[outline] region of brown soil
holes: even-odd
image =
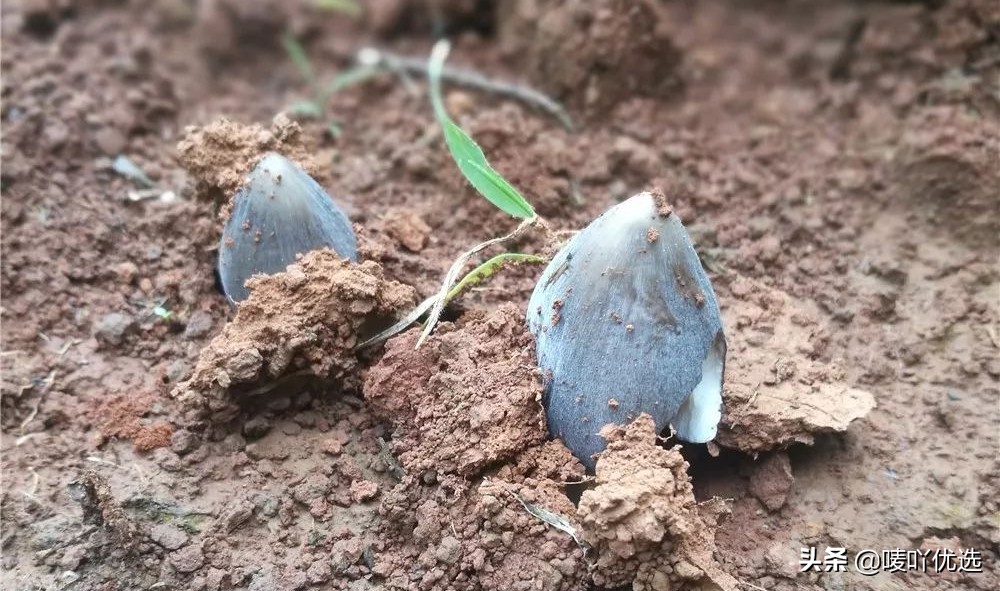
[[[325,249],[304,254],[284,272],[269,276],[257,275],[246,281],[251,296],[239,305],[237,312],[219,335],[201,351],[190,379],[178,386],[174,394],[187,406],[209,410],[211,423],[225,422],[237,412],[233,402],[240,399],[269,393],[286,377],[307,375],[330,381],[340,388],[355,392],[359,387],[356,347],[368,337],[392,322],[394,314],[414,306],[415,302],[412,288],[385,279],[379,264],[369,261],[354,266],[331,250]]]
[[[488,317],[472,313],[466,315],[459,330],[446,325],[437,328],[434,339],[418,349],[413,348],[421,330],[416,328],[388,342],[384,356],[368,375],[364,388],[366,401],[375,415],[394,425],[393,450],[407,472],[422,474],[428,471],[471,477],[481,472],[484,467],[508,460],[531,445],[541,443],[546,435],[541,386],[534,369],[533,342],[525,333],[523,313],[514,305],[504,305]]]
[[[719,513],[726,510],[721,500],[697,505],[679,445],[667,450],[657,445],[657,433],[652,418],[644,414],[626,427],[608,425],[601,431],[609,445],[596,464],[595,488],[583,492],[578,509],[584,539],[597,553],[593,580],[600,586],[615,587],[631,583],[634,589],[664,590],[691,584],[701,588],[720,588],[727,591],[737,589],[737,581],[720,569],[713,555],[715,549],[714,532]]]
[[[708,586],[769,589],[997,589],[1000,391],[1000,176],[996,80],[1000,72],[1000,11],[992,0],[929,2],[592,2],[519,0],[511,3],[379,0],[358,20],[301,3],[220,0],[129,2],[3,0],[2,15],[2,464],[0,587],[14,589],[586,589],[598,583],[659,590]],[[370,44],[411,55],[426,55],[436,31],[452,34],[454,63],[551,91],[578,121],[575,133],[523,105],[469,90],[447,90],[446,102],[498,169],[524,192],[556,232],[577,230],[623,197],[658,186],[691,232],[716,289],[727,332],[726,415],[715,445],[670,448],[643,421],[606,431],[611,441],[592,478],[559,442],[546,439],[530,338],[518,322],[540,269],[514,266],[460,297],[434,335],[417,351],[414,330],[360,353],[353,346],[436,289],[455,255],[516,225],[469,189],[449,158],[425,98],[389,73],[333,95],[322,118],[293,122],[277,113],[309,93],[279,43],[286,30],[302,39],[321,79],[345,70],[357,49]],[[218,210],[263,150],[279,150],[312,172],[357,225],[363,263],[351,266],[327,252],[304,256],[285,273],[255,280],[253,295],[233,312],[215,286],[213,271],[221,224]],[[977,548],[985,554],[983,574],[798,573],[799,549]],[[145,188],[113,171],[122,154],[154,182]],[[538,253],[550,245],[530,234],[514,248]]]
[[[185,136],[177,146],[178,157],[181,164],[196,180],[196,195],[201,198],[227,203],[237,190],[245,181],[246,176],[264,154],[269,151],[278,152],[292,160],[311,174],[322,179],[322,168],[315,161],[315,147],[307,145],[300,126],[282,113],[273,119],[270,130],[258,125],[244,125],[225,119],[215,121],[203,127],[191,126],[185,130]]]

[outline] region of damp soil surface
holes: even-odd
[[[303,3],[222,0],[2,1],[2,479],[0,586],[6,589],[642,589],[998,589],[1000,369],[1000,9],[990,0],[923,2],[653,2],[546,0],[499,2],[370,1],[357,17]],[[469,188],[447,154],[420,76],[384,73],[332,94],[313,117],[281,114],[312,92],[281,46],[286,32],[301,39],[320,83],[348,70],[362,46],[422,57],[442,32],[453,39],[452,63],[548,92],[573,115],[572,132],[543,110],[474,89],[446,86],[447,109],[562,238],[633,193],[659,188],[690,231],[717,293],[728,341],[724,419],[716,443],[697,446],[659,438],[647,418],[604,430],[610,445],[592,475],[545,430],[542,381],[522,318],[540,267],[511,266],[450,304],[436,333],[417,350],[418,328],[357,352],[356,345],[434,293],[456,255],[517,225]],[[357,226],[362,264],[347,264],[329,251],[312,253],[279,275],[252,280],[250,299],[233,311],[218,290],[213,273],[229,198],[260,153],[279,151],[315,175]],[[918,573],[799,572],[800,548],[819,550],[977,549],[984,572]],[[528,232],[511,248],[545,253],[548,237]]]

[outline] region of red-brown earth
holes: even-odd
[[[997,589],[1000,380],[1000,5],[990,0],[907,2],[524,0],[494,2],[371,0],[359,19],[298,3],[222,0],[84,1],[4,0],[2,15],[2,526],[0,582],[9,589],[584,589],[595,582],[658,589],[705,585],[751,589]],[[544,431],[531,341],[518,322],[540,268],[511,267],[459,298],[429,342],[414,352],[415,330],[356,356],[349,352],[360,332],[432,294],[457,254],[516,225],[466,186],[443,145],[419,76],[415,91],[389,73],[332,95],[321,118],[292,123],[277,114],[310,92],[280,45],[285,31],[301,38],[321,80],[350,68],[355,51],[369,45],[413,56],[426,56],[437,32],[453,36],[452,62],[549,91],[575,115],[576,131],[520,103],[467,89],[446,88],[449,110],[556,231],[577,230],[613,204],[639,191],[660,186],[691,232],[718,294],[729,342],[726,423],[715,446],[659,446],[643,421],[607,432],[612,443],[594,478]],[[259,150],[280,149],[313,173],[359,227],[364,265],[350,268],[326,253],[311,254],[286,273],[267,279],[237,315],[216,288],[213,273],[226,198]],[[859,549],[975,548],[983,552],[983,574],[798,573],[799,549],[812,546]],[[528,506],[563,515],[589,550],[525,510]],[[148,189],[112,170],[123,154],[152,180]],[[549,245],[532,233],[511,247],[536,253]]]

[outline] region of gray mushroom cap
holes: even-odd
[[[698,442],[713,440],[721,414],[721,393],[726,344],[715,294],[688,235],[676,214],[664,212],[651,193],[641,193],[611,208],[574,237],[551,261],[534,289],[528,308],[528,325],[536,339],[538,363],[545,375],[546,391],[545,401],[549,430],[592,470],[595,455],[604,449],[605,441],[597,434],[606,423],[625,424],[644,412],[651,415],[660,431],[672,423],[681,439]]]
[[[299,254],[328,247],[342,257],[357,261],[357,241],[349,220],[317,182],[285,157],[272,152],[265,155],[248,176],[247,184],[236,193],[231,214],[224,227],[219,251],[218,268],[223,288],[231,302],[239,302],[249,295],[244,281],[255,274],[271,274],[283,271]]]

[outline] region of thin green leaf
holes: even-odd
[[[158,317],[164,320],[168,320],[172,317],[172,312],[168,310],[161,306],[157,306],[153,308],[152,313]]]
[[[355,348],[359,349],[382,342],[401,332],[417,321],[434,306],[436,300],[436,296],[432,296],[427,298],[408,314],[391,326],[372,337],[364,341]]]
[[[447,56],[448,43],[443,41],[434,46],[428,65],[428,72],[432,102],[436,116],[442,127],[447,146],[460,170],[473,187],[488,200],[504,212],[515,217],[529,219],[536,215],[532,207],[512,185],[490,166],[481,148],[462,128],[452,121],[446,112],[441,93],[440,80],[444,61]]]
[[[321,9],[339,12],[350,16],[357,19],[361,14],[361,6],[356,0],[314,0],[314,5]]]
[[[468,288],[481,283],[495,274],[507,263],[527,262],[537,264],[545,263],[546,259],[540,256],[527,254],[506,252],[495,256],[478,266],[462,278],[447,294],[446,301],[450,301],[456,297],[463,291]]]
[[[303,46],[292,34],[286,33],[282,38],[282,43],[286,52],[304,80],[314,85],[316,78],[310,61]]]
[[[520,218],[533,218],[535,213],[530,205],[513,186],[490,166],[481,149],[463,130],[450,119],[445,119],[442,123],[445,139],[454,160],[465,177],[476,190],[497,207],[510,215]]]
[[[535,255],[508,252],[499,254],[478,266],[460,280],[448,293],[445,299],[447,303],[459,295],[463,290],[480,283],[497,273],[505,263],[511,263],[524,262],[541,264],[547,262],[545,258]],[[381,342],[401,332],[417,321],[432,308],[437,301],[437,296],[431,296],[426,299],[407,315],[393,325],[358,345],[357,350]]]
[[[319,118],[322,114],[322,110],[316,102],[312,101],[298,101],[288,106],[286,110],[290,113],[297,116],[307,118]]]
[[[377,67],[367,66],[360,66],[350,69],[337,75],[326,84],[318,94],[317,98],[317,102],[325,105],[331,95],[353,85],[364,81],[380,73],[381,69]]]

